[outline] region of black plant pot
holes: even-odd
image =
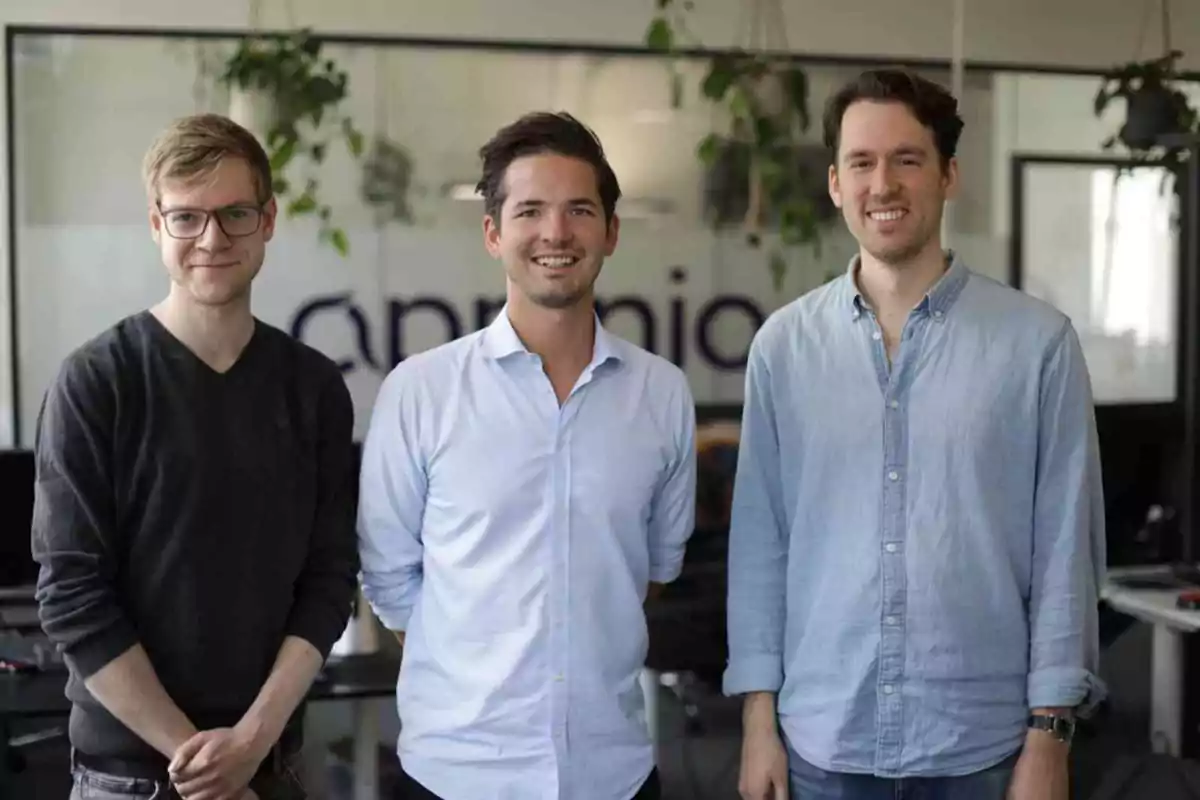
[[[1126,120],[1120,131],[1120,137],[1123,143],[1133,150],[1147,150],[1155,146],[1163,135],[1181,131],[1178,98],[1172,90],[1162,85],[1152,85],[1141,89],[1128,97]]]

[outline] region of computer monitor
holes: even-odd
[[[38,576],[38,566],[31,556],[30,537],[32,524],[35,470],[33,452],[26,450],[0,450],[0,589],[12,589],[34,586]]]

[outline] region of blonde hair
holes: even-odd
[[[143,179],[148,196],[155,204],[160,198],[161,183],[165,180],[178,180],[189,182],[210,176],[224,159],[241,157],[250,167],[255,192],[260,203],[266,203],[273,195],[270,161],[263,148],[253,134],[227,117],[208,113],[183,117],[176,120],[157,137],[146,154],[143,163]]]

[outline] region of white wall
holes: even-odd
[[[445,0],[435,3],[400,3],[393,0],[292,0],[261,0],[257,22],[266,27],[308,25],[327,31],[425,36],[640,44],[651,4],[648,0],[554,0],[504,0]],[[1126,0],[1011,0],[1005,3],[965,0],[966,20],[964,50],[968,59],[1098,67],[1156,49],[1156,39],[1136,42],[1146,7]],[[847,55],[950,58],[953,0],[911,0],[905,3],[885,3],[875,0],[785,2],[787,45],[801,51]],[[203,4],[167,0],[3,0],[0,24],[31,24],[243,28],[251,22],[251,3],[243,0]],[[984,271],[1003,274],[1003,248],[994,237],[1005,234],[1006,220],[993,230],[984,220],[1006,218],[1005,185],[1007,171],[994,154],[1006,151],[1003,142],[993,145],[991,121],[1002,119],[1005,105],[968,98],[963,98],[981,135],[964,140],[964,157],[979,187],[986,178],[988,189],[963,198],[956,207],[957,246],[971,252]],[[77,130],[41,131],[32,138],[56,155],[55,180],[42,199],[61,209],[81,199],[71,189],[79,169],[108,175],[117,197],[129,197],[129,153],[140,150],[149,128],[133,126],[139,108],[132,106],[89,133],[115,144],[134,137],[140,145],[95,158],[95,150],[68,146],[58,138],[82,133]],[[740,2],[701,2],[692,26],[703,42],[716,47],[738,44]],[[1200,67],[1200,3],[1177,3],[1173,10],[1175,44],[1189,53],[1189,66]],[[0,280],[0,442],[8,441],[9,355],[6,280]],[[652,183],[690,155],[684,147],[639,166],[642,177]],[[465,69],[461,78],[483,82],[475,100],[485,103],[501,83]],[[597,129],[605,136],[605,97],[591,99]],[[119,213],[121,204],[113,202],[94,207],[97,215]],[[562,69],[560,90],[568,97],[572,83],[568,72]],[[110,77],[128,80],[132,74],[109,63]],[[0,219],[4,219],[4,184],[10,177],[0,173]],[[168,87],[159,86],[160,112],[168,107]],[[0,233],[0,262],[6,263],[7,242]],[[689,134],[702,129],[702,120],[691,119]],[[461,137],[478,139],[478,130],[457,132]],[[614,158],[621,160],[621,142],[613,141]],[[625,150],[631,160],[642,150],[632,146]],[[419,96],[421,87],[409,85],[404,90]],[[1157,20],[1151,16],[1148,31],[1157,31]],[[0,109],[0,137],[4,130],[4,109]],[[659,126],[659,139],[671,131]]]

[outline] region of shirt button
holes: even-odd
[[[889,684],[885,684],[883,687],[883,692],[888,695],[893,694],[894,690],[893,685]]]
[[[933,316],[937,319],[941,319],[943,316],[943,312],[940,310],[936,310],[933,312]]]
[[[889,480],[893,481],[897,481],[899,478],[899,474],[897,470],[889,471],[888,476]]]
[[[897,622],[897,617],[888,615],[890,616],[885,617],[884,621],[886,625],[890,626],[894,626]]]
[[[872,338],[877,341],[881,339],[882,337],[880,331],[876,331],[872,333]]]
[[[897,545],[894,543],[887,543],[885,546],[885,550],[890,553],[895,553],[897,550]]]
[[[900,404],[899,404],[898,400],[892,399],[889,404],[890,408],[894,409],[898,409]]]
[[[554,680],[557,682],[561,682],[564,680],[564,676],[560,674],[554,676]]]

